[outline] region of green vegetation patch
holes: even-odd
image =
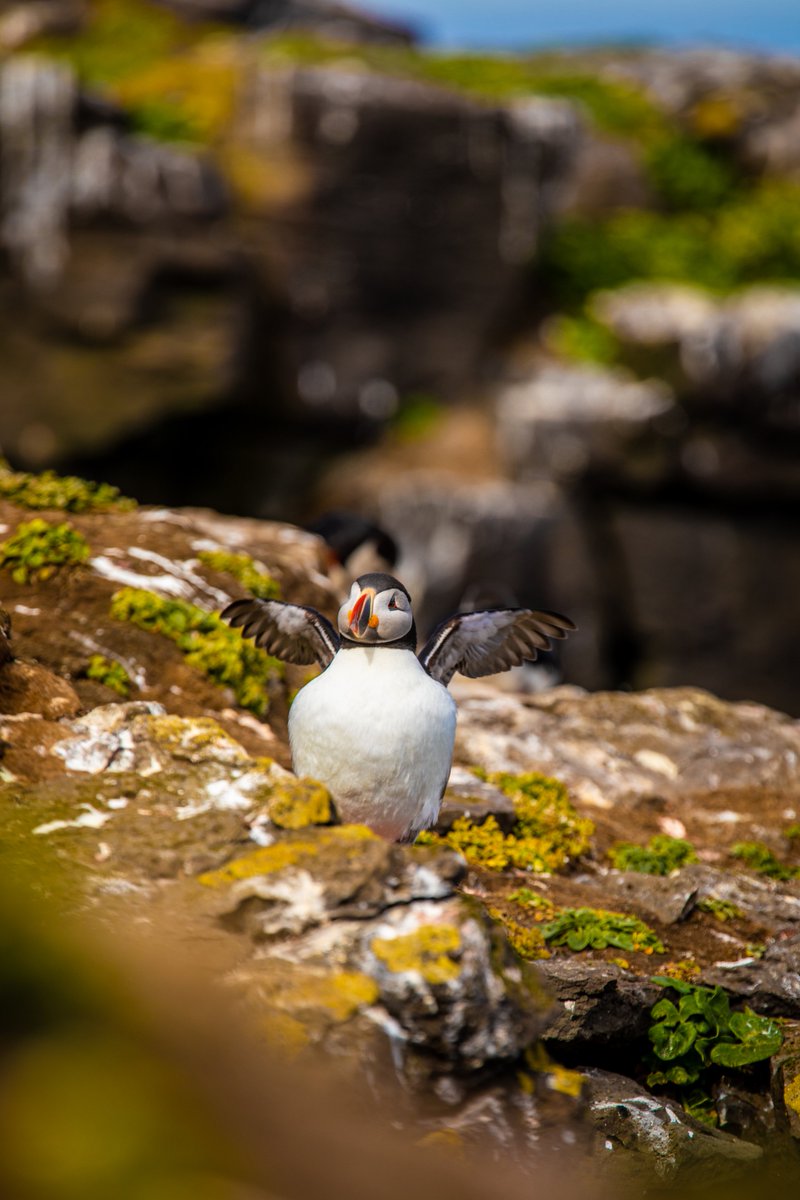
[[[491,774],[476,769],[475,774],[498,787],[513,799],[516,819],[512,832],[506,835],[491,814],[480,825],[465,817],[459,817],[446,835],[422,833],[417,842],[449,846],[461,852],[470,863],[498,871],[511,867],[546,873],[563,869],[571,860],[588,851],[594,827],[590,820],[578,816],[570,801],[566,787],[559,780],[535,773],[516,775],[502,772]]]
[[[67,522],[54,525],[41,518],[37,518],[29,522],[20,524],[13,536],[0,544],[0,566],[10,570],[13,580],[19,584],[47,580],[64,566],[80,564],[86,561],[90,554],[90,547],[85,538]]]
[[[345,62],[351,71],[355,65],[365,70],[441,86],[483,101],[499,103],[541,95],[567,99],[580,104],[598,127],[612,133],[646,137],[664,128],[664,117],[642,89],[627,81],[601,77],[590,65],[578,68],[558,55],[542,54],[526,56],[470,53],[438,53],[410,48],[360,44],[347,44],[304,35],[291,34],[263,41],[267,61],[308,66],[334,66]]]
[[[258,563],[249,555],[242,553],[234,553],[219,549],[212,551],[200,551],[197,556],[201,563],[213,570],[231,575],[259,599],[277,599],[280,595],[280,586],[262,564]]]
[[[116,692],[125,700],[129,697],[133,684],[129,674],[123,664],[115,660],[111,660],[97,653],[90,658],[85,671],[85,677],[100,683]]]
[[[692,845],[687,841],[661,834],[653,836],[645,846],[624,842],[612,846],[607,854],[614,867],[620,870],[653,875],[664,876],[688,864],[697,862],[697,856]]]
[[[12,470],[6,461],[0,459],[0,497],[18,506],[35,510],[58,510],[79,513],[89,511],[130,510],[136,507],[136,501],[121,495],[118,488],[105,483],[97,483],[72,476],[60,476],[50,469],[39,474]]]
[[[742,861],[753,870],[771,879],[778,881],[789,881],[800,877],[800,868],[781,863],[769,848],[762,842],[739,842],[732,847],[731,854]]]
[[[283,677],[283,664],[241,638],[239,631],[231,629],[217,614],[207,612],[185,601],[164,598],[144,589],[124,588],[114,594],[111,601],[111,614],[115,619],[127,621],[146,631],[161,634],[175,643],[184,655],[187,663],[215,683],[232,688],[238,704],[260,716],[268,709],[268,689],[271,682]]]
[[[665,947],[654,931],[639,919],[632,915],[592,908],[565,908],[560,910],[554,919],[542,927],[541,933],[546,943],[553,946],[565,946],[574,951],[615,947],[631,951],[642,951],[647,954],[664,953]]]
[[[697,906],[699,910],[708,914],[720,922],[726,922],[730,920],[741,919],[746,916],[745,911],[739,906],[731,901],[715,897],[707,897],[699,901]]]
[[[721,294],[757,281],[793,282],[800,278],[800,187],[790,182],[767,181],[747,191],[740,190],[714,212],[687,210],[675,213],[625,209],[599,225],[596,220],[578,219],[566,221],[553,230],[543,249],[539,272],[559,300],[568,307],[580,307],[591,292],[620,286],[633,280],[665,280],[691,283]]]
[[[680,997],[677,1003],[665,996],[654,1005],[650,1014],[653,1021],[648,1032],[653,1051],[655,1069],[647,1077],[647,1086],[673,1084],[681,1087],[697,1082],[703,1072],[712,1067],[739,1068],[768,1058],[780,1049],[783,1039],[778,1022],[758,1015],[747,1007],[741,1011],[731,1012],[729,996],[721,987],[708,988],[657,975],[653,981],[673,990]]]

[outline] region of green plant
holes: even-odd
[[[646,149],[645,164],[650,181],[657,193],[662,205],[673,211],[713,211],[730,199],[737,182],[731,165],[696,141],[682,134],[673,134],[657,139]]]
[[[184,655],[187,663],[217,684],[232,688],[238,704],[262,716],[268,706],[268,689],[270,682],[283,676],[283,664],[241,638],[239,630],[233,630],[214,613],[210,613],[184,601],[164,598],[143,589],[124,588],[114,594],[111,601],[111,615],[116,619],[128,621],[145,631],[162,634],[175,643]]]
[[[620,343],[613,333],[605,326],[585,312],[577,314],[557,314],[545,324],[545,343],[548,349],[563,358],[580,362],[593,362],[607,365],[615,363],[620,357]]]
[[[697,906],[699,910],[707,913],[720,922],[725,922],[729,920],[744,918],[746,914],[741,907],[730,901],[714,897],[706,897],[698,902]]]
[[[664,946],[653,930],[643,922],[632,915],[591,908],[564,908],[559,911],[555,918],[541,929],[544,941],[555,946],[566,945],[570,950],[604,949],[610,946],[630,951],[639,950],[649,953],[664,953]]]
[[[86,678],[96,681],[115,691],[126,700],[130,694],[132,686],[132,681],[125,667],[116,660],[111,660],[101,655],[97,654],[90,657],[85,671]]]
[[[6,461],[0,459],[0,497],[18,506],[34,510],[55,509],[78,513],[88,511],[128,510],[136,507],[136,501],[122,496],[117,488],[105,483],[97,483],[70,476],[60,476],[49,470],[38,474],[12,470]]]
[[[555,916],[557,910],[555,905],[546,897],[528,887],[520,887],[510,893],[508,899],[512,902],[519,904],[531,912],[535,920],[539,921],[548,920]]]
[[[773,1020],[758,1015],[748,1008],[732,1013],[728,994],[721,988],[696,986],[663,976],[656,976],[653,981],[676,992],[680,998],[677,1004],[663,996],[651,1009],[652,1023],[648,1032],[655,1058],[668,1067],[657,1066],[647,1077],[648,1086],[674,1084],[680,1087],[697,1082],[702,1072],[713,1066],[737,1068],[768,1058],[780,1048],[783,1039],[779,1025]]]
[[[800,877],[800,868],[789,866],[780,862],[768,847],[762,842],[738,842],[731,849],[731,854],[735,857],[740,859],[753,870],[777,881],[787,881]]]
[[[213,570],[232,575],[236,579],[256,597],[260,599],[277,599],[280,595],[280,586],[264,567],[247,554],[239,554],[221,550],[214,551],[199,551],[198,556],[199,561]]]
[[[513,799],[516,820],[511,833],[505,834],[491,814],[479,825],[464,817],[458,818],[449,832],[443,836],[430,833],[419,834],[418,842],[448,845],[460,851],[469,862],[493,870],[502,870],[511,867],[546,873],[563,869],[570,860],[587,851],[594,826],[590,820],[579,817],[570,802],[566,788],[559,780],[535,773],[516,775],[501,772],[490,774],[475,768],[475,774],[498,787]]]
[[[0,544],[0,566],[10,569],[13,580],[20,585],[36,580],[42,581],[52,577],[62,566],[82,563],[90,556],[90,548],[86,539],[67,522],[54,525],[41,518],[35,518],[29,522],[20,524],[13,536]]]
[[[697,858],[693,846],[687,841],[662,834],[652,836],[646,847],[628,842],[619,843],[611,847],[608,854],[613,866],[620,870],[654,875],[665,876],[687,864],[696,862]]]

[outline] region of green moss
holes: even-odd
[[[631,951],[638,950],[647,954],[664,953],[664,945],[652,929],[633,915],[592,908],[562,908],[554,919],[542,928],[541,933],[546,943],[555,946],[565,946],[574,951],[589,949],[604,949],[610,946]]]
[[[21,507],[37,510],[52,509],[77,513],[91,511],[129,510],[136,507],[136,501],[122,496],[117,488],[105,483],[97,483],[70,476],[60,476],[49,470],[38,474],[12,470],[4,460],[0,459],[0,497]]]
[[[694,962],[690,960],[681,960],[664,963],[660,968],[661,976],[686,982],[690,982],[700,974],[700,967]]]
[[[741,907],[730,901],[714,897],[706,897],[698,902],[698,909],[710,915],[720,922],[744,918],[746,914]]]
[[[691,844],[685,840],[659,834],[651,838],[646,847],[628,842],[619,843],[609,849],[608,856],[616,869],[653,875],[664,876],[688,864],[697,862],[697,856]]]
[[[503,917],[498,911],[490,909],[490,916],[500,921],[504,928],[510,945],[520,957],[529,960],[543,959],[550,957],[550,952],[547,948],[541,930],[537,927],[526,926],[507,917]]]
[[[20,524],[12,537],[0,544],[0,566],[10,570],[13,580],[19,584],[47,580],[64,566],[84,563],[91,553],[87,540],[67,522],[54,525],[39,517],[29,522]]]
[[[501,773],[489,774],[476,769],[476,774],[503,790],[514,802],[516,821],[511,833],[505,834],[491,815],[478,825],[465,817],[458,818],[449,832],[443,836],[429,833],[421,834],[418,842],[447,845],[461,852],[469,862],[495,871],[511,867],[546,873],[563,869],[570,861],[588,850],[594,826],[590,820],[579,817],[570,802],[565,786],[558,780],[535,773],[516,775]]]
[[[248,555],[243,553],[239,554],[221,550],[200,551],[197,556],[200,562],[214,571],[231,575],[258,599],[277,599],[280,595],[280,586],[263,566]]]
[[[160,597],[143,589],[124,588],[112,596],[111,614],[115,619],[127,621],[146,631],[161,634],[175,643],[184,655],[187,663],[217,684],[232,688],[239,704],[261,716],[268,708],[268,689],[271,682],[283,677],[283,664],[241,638],[239,631],[231,629],[217,614],[206,612],[185,601]]]
[[[330,823],[333,818],[333,810],[329,793],[325,787],[313,780],[304,779],[277,785],[273,790],[268,803],[268,812],[270,820],[279,827],[293,830],[315,825],[325,825]]]
[[[125,700],[129,697],[132,687],[132,681],[125,667],[118,661],[109,659],[101,655],[97,654],[91,656],[85,670],[85,677],[100,683],[116,692]]]
[[[762,842],[739,842],[732,847],[731,854],[742,861],[753,870],[771,879],[779,881],[788,881],[800,877],[800,868],[789,866],[780,862],[768,847]]]
[[[455,926],[444,924],[428,924],[420,927],[412,933],[391,938],[374,938],[371,944],[372,951],[378,959],[391,973],[417,972],[431,985],[443,984],[455,980],[460,975],[460,966],[456,960],[461,948],[461,934]]]
[[[521,887],[509,894],[509,900],[520,905],[529,911],[536,921],[546,921],[555,916],[557,910],[555,905],[547,898],[527,887]]]

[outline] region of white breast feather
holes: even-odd
[[[381,647],[340,650],[328,668],[301,690],[290,709],[289,730],[295,772],[319,779],[331,790],[343,820],[366,823],[385,836],[399,839],[434,822],[451,766],[456,720],[455,703],[445,687],[429,677],[412,652]]]

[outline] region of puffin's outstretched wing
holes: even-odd
[[[498,608],[452,616],[437,628],[419,654],[421,664],[432,678],[447,686],[456,671],[473,678],[504,671],[537,657],[537,651],[550,649],[550,639],[561,639],[577,627],[569,619],[554,613],[521,609]]]
[[[257,645],[269,653],[287,662],[302,665],[315,663],[327,668],[339,648],[339,638],[330,622],[313,608],[293,605],[277,601],[248,598],[234,601],[225,608],[221,615],[232,627],[241,628],[243,636],[253,639]]]

